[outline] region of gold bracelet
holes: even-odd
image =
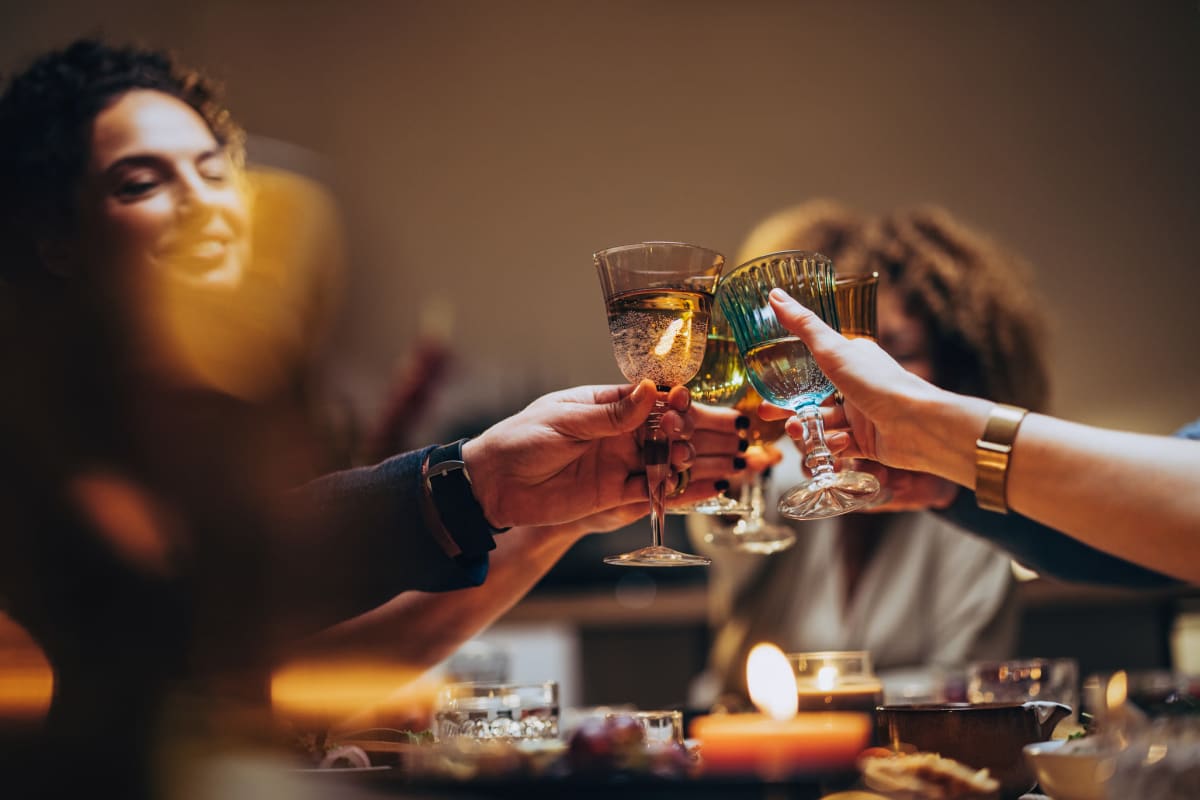
[[[1018,429],[1029,410],[1005,404],[996,404],[991,411],[982,436],[976,442],[976,472],[975,491],[977,503],[983,509],[1007,514],[1008,508],[1006,498],[1006,479],[1012,448]]]

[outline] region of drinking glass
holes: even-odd
[[[559,708],[557,682],[550,681],[537,684],[515,684],[470,682],[450,684],[440,690],[434,715],[434,735],[439,742],[462,738],[480,740],[496,739],[509,740],[532,740],[555,739],[559,738]]]
[[[835,297],[835,273],[832,261],[816,252],[786,251],[765,255],[742,264],[724,279],[717,300],[732,329],[753,385],[768,402],[793,409],[803,425],[802,453],[811,477],[782,495],[778,506],[782,515],[799,520],[832,517],[869,506],[881,487],[873,475],[851,470],[836,471],[834,458],[826,445],[819,404],[833,394],[833,386],[816,363],[804,342],[781,325],[768,302],[771,289],[779,288],[816,313],[830,326],[839,329]]]
[[[835,283],[835,299],[841,334],[848,339],[863,338],[878,343],[877,306],[877,296],[879,277],[878,271],[865,274],[842,277],[837,277]],[[882,487],[868,508],[884,504],[891,500],[892,494],[888,488]],[[849,464],[854,465],[855,461],[851,460]],[[840,399],[840,392],[836,395]]]
[[[1078,718],[1080,686],[1078,662],[1069,658],[1034,658],[1021,660],[974,662],[967,667],[967,700],[972,703],[1054,701],[1068,706],[1073,710],[1070,718],[1073,723]]]
[[[740,502],[750,510],[731,528],[712,530],[704,538],[711,545],[764,555],[784,550],[795,543],[795,534],[789,527],[769,522],[765,517],[766,504],[765,499],[770,473],[769,469],[754,475],[742,485]],[[760,418],[757,411],[762,402],[762,396],[749,384],[734,407],[751,421],[747,432],[750,449],[761,448],[783,436],[786,420],[767,421]]]
[[[670,440],[659,426],[666,407],[665,394],[671,387],[688,383],[700,368],[705,352],[714,293],[724,264],[724,255],[709,249],[679,242],[646,242],[607,249],[593,254],[606,302],[609,327],[615,356],[624,378],[635,383],[648,378],[656,384],[659,394],[656,406],[642,430],[642,448],[649,492],[652,546],[605,558],[605,563],[635,566],[685,566],[710,564],[710,558],[679,552],[664,545],[666,483],[670,473]]]
[[[735,341],[718,307],[714,304],[710,318],[704,359],[697,373],[687,385],[693,401],[716,406],[733,406],[744,395],[746,388],[746,371]],[[667,513],[677,514],[698,513],[713,515],[742,515],[750,512],[751,508],[743,502],[723,493],[688,506],[671,509]]]

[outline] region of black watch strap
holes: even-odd
[[[427,457],[422,472],[424,487],[442,526],[464,555],[478,555],[496,548],[491,534],[502,530],[492,528],[473,492],[469,474],[462,453],[462,446],[468,440],[464,438],[452,443],[434,448]]]

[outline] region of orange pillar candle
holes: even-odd
[[[798,712],[797,682],[788,659],[776,646],[763,643],[752,648],[747,663],[747,683],[752,700],[761,713],[702,716],[693,722],[692,737],[699,740],[701,765],[705,774],[735,774],[777,779],[800,773],[833,772],[851,768],[860,752],[869,745],[872,732],[870,715],[853,712]]]
[[[699,741],[702,768],[705,774],[750,775],[772,780],[802,773],[835,772],[852,768],[858,755],[871,743],[871,723],[869,715],[852,712],[805,712],[785,720],[777,720],[760,713],[713,715],[697,718],[692,725],[692,736]]]

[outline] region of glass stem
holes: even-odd
[[[660,391],[653,410],[645,423],[642,449],[650,503],[653,546],[662,548],[665,528],[665,499],[666,483],[670,473],[670,440],[660,426],[661,419],[667,408],[665,394]]]
[[[763,472],[754,474],[749,480],[742,485],[740,498],[743,505],[749,507],[750,511],[735,525],[735,532],[741,534],[756,532],[763,527],[763,521],[765,510],[765,490],[766,480],[769,476],[770,468]]]
[[[835,472],[835,461],[825,442],[822,417],[818,406],[812,405],[804,405],[796,412],[803,425],[803,442],[804,464],[814,478],[831,473]]]

